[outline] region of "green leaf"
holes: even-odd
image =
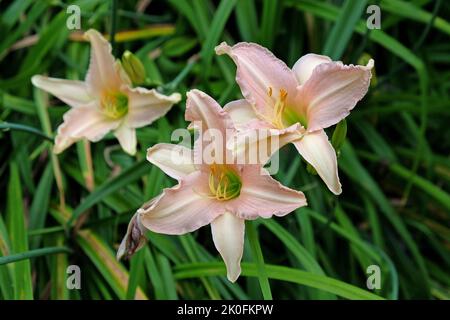
[[[428,273],[425,264],[424,260],[413,238],[403,222],[399,217],[377,184],[366,170],[361,164],[349,142],[346,142],[342,149],[341,160],[339,164],[340,168],[357,184],[365,190],[379,207],[381,211],[392,225],[405,242],[412,254],[417,264],[422,275],[423,285],[427,286]]]
[[[65,252],[71,252],[68,248],[64,247],[50,247],[46,248],[41,248],[24,252],[17,253],[2,257],[0,257],[0,265],[2,265],[10,263],[14,263],[20,261],[27,260],[38,257],[53,254]]]
[[[34,134],[50,141],[54,141],[52,137],[48,136],[37,129],[36,128],[21,124],[15,123],[4,122],[0,122],[0,129],[7,130],[18,130]]]
[[[263,0],[263,4],[261,20],[259,37],[261,45],[266,47],[271,48],[274,41],[277,29],[276,25],[281,15],[281,11],[283,7],[280,3],[282,1]]]
[[[258,274],[258,278],[260,285],[261,290],[264,298],[264,300],[272,300],[272,295],[269,280],[268,282],[267,273],[265,267],[264,260],[261,248],[258,237],[257,231],[252,221],[248,221],[246,224],[247,233],[250,245],[252,249],[252,255],[254,260],[257,267]]]
[[[315,259],[297,240],[294,236],[290,233],[273,219],[265,219],[260,222],[271,231],[274,235],[278,237],[283,244],[296,258],[299,262],[305,269],[307,271],[318,274],[325,275],[325,274],[318,262]],[[317,294],[317,299],[331,299],[335,298],[335,296],[319,291],[319,294]],[[298,214],[297,217],[299,217],[303,222],[305,218],[309,219],[306,214]],[[306,231],[302,228],[302,234]]]
[[[142,250],[138,252],[131,258],[131,264],[130,273],[127,290],[126,297],[127,300],[130,300],[134,298],[136,294],[136,288],[137,290],[139,280],[144,270],[142,267],[144,260],[145,251],[143,250]]]
[[[0,266],[0,292],[3,299],[10,299],[8,300],[14,299],[13,274],[13,265],[7,265],[5,266]],[[4,256],[9,255],[10,251],[10,243],[8,233],[1,214],[0,214],[0,257]]]
[[[256,41],[257,36],[258,24],[256,12],[257,12],[254,0],[247,0],[243,1],[238,1],[235,8],[235,12],[237,20],[238,27],[242,40],[247,41]]]
[[[68,222],[68,226],[69,225],[84,212],[100,201],[105,197],[145,175],[149,171],[151,167],[146,160],[141,160],[143,161],[138,162],[132,166],[124,170],[118,175],[110,180],[106,182],[97,188],[87,197],[84,200],[73,212],[72,216]]]
[[[25,214],[23,204],[23,199],[21,185],[17,166],[13,161],[10,166],[10,177],[8,185],[7,216],[6,215],[7,226],[9,233],[11,245],[11,254],[24,252],[28,251],[28,242],[27,231],[25,223]],[[30,261],[27,260],[14,263],[14,277],[15,299],[22,299],[26,300],[33,299],[33,289],[32,285]],[[2,257],[1,260],[8,259],[8,257]]]
[[[387,12],[413,20],[425,23],[428,23],[432,18],[432,14],[422,9],[410,2],[398,0],[382,0],[381,3],[382,10]],[[449,35],[450,35],[450,23],[444,19],[440,17],[436,17],[434,21],[433,26],[437,29]]]
[[[103,240],[90,230],[81,230],[77,238],[77,241],[85,253],[96,267],[120,299],[125,299],[126,297],[129,277],[128,273],[122,265],[117,262],[114,254],[111,249],[107,246]],[[147,298],[139,287],[134,298],[142,300]]]
[[[211,24],[208,30],[207,36],[203,44],[201,54],[203,62],[204,70],[204,75],[207,76],[209,72],[212,59],[214,55],[214,48],[218,43],[226,23],[233,9],[236,4],[237,0],[222,0],[219,5],[217,9]]]
[[[33,230],[36,229],[42,229],[45,225],[45,220],[47,216],[51,194],[51,190],[53,183],[53,175],[52,166],[50,162],[46,167],[41,177],[31,204],[30,213],[30,218],[29,229]],[[39,237],[35,237],[31,242],[31,247],[34,248],[38,245],[39,241]]]
[[[357,1],[351,0],[346,0],[341,10],[339,11],[339,15],[324,45],[323,54],[329,56],[334,60],[340,59],[348,45],[349,42],[356,24],[360,19],[362,12],[364,12],[367,4],[367,0],[361,0]]]
[[[355,286],[335,279],[282,266],[272,265],[265,265],[268,277],[272,279],[290,282],[326,291],[344,298],[355,300],[384,300],[379,296],[362,289]],[[183,264],[175,266],[175,279],[184,279],[202,276],[215,276],[227,274],[223,263],[199,263],[195,264]],[[258,277],[258,269],[255,264],[245,263],[241,263],[242,271],[242,276],[254,277]]]

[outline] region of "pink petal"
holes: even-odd
[[[230,282],[235,282],[239,276],[241,272],[240,262],[243,254],[244,244],[245,221],[231,213],[225,211],[225,213],[216,218],[211,224],[211,229],[214,243],[225,263],[227,270],[227,277]]]
[[[131,155],[135,155],[136,151],[137,142],[136,135],[136,131],[135,129],[128,126],[126,122],[122,122],[122,123],[114,132],[114,134],[118,140],[121,146],[124,151]]]
[[[192,150],[183,146],[164,143],[160,143],[147,150],[147,160],[158,167],[171,177],[178,180],[185,177],[196,170],[193,160],[193,154]]]
[[[201,121],[202,123],[203,129],[217,129],[225,133],[227,129],[233,129],[231,118],[228,115],[212,97],[201,91],[196,89],[188,91],[187,95],[185,119],[188,121]]]
[[[99,94],[105,90],[119,90],[122,81],[117,71],[114,58],[112,54],[112,49],[110,44],[97,30],[91,29],[86,31],[84,35],[90,41],[91,47],[91,55],[89,69],[86,76],[86,83],[90,86],[92,93]]]
[[[337,123],[348,115],[355,106],[357,102],[363,98],[367,91],[370,83],[373,60],[370,60],[367,66],[362,66],[344,65],[340,62],[326,63],[321,64],[316,67],[307,82],[300,88],[298,96],[298,103],[302,105],[307,116],[308,122],[308,131],[313,131],[328,127]]]
[[[173,105],[181,100],[181,96],[177,93],[168,96],[158,93],[155,89],[149,90],[142,88],[126,88],[123,90],[127,93],[129,100],[129,106],[128,113],[126,117],[126,121],[130,127],[137,128],[145,126],[162,117],[170,110]]]
[[[228,113],[232,120],[234,125],[237,130],[243,130],[260,126],[262,121],[259,119],[252,106],[244,98],[239,100],[231,101],[224,106],[223,110]]]
[[[273,115],[272,109],[281,89],[285,90],[288,93],[287,102],[290,106],[294,101],[296,91],[297,81],[292,71],[285,63],[274,56],[270,51],[263,47],[253,43],[249,43],[241,42],[231,47],[224,42],[215,48],[217,55],[227,54],[232,58],[237,67],[236,80],[240,87],[243,95],[248,102],[256,107],[259,112],[264,115]],[[269,90],[273,95],[269,98]]]
[[[292,69],[297,79],[299,84],[302,85],[309,79],[313,72],[313,71],[319,64],[332,62],[331,57],[315,54],[310,53],[303,56],[295,63]]]
[[[274,129],[268,126],[264,123],[260,122],[261,126],[243,131],[237,133],[233,138],[228,140],[227,147],[233,154],[239,164],[258,164],[263,165],[267,163],[273,154],[285,145],[296,140],[300,139],[304,130],[299,124],[295,124],[285,129]]]
[[[231,136],[235,129],[231,119],[228,114],[224,111],[216,101],[204,92],[194,89],[187,93],[185,120],[194,122],[195,129],[201,129],[202,136],[196,141],[194,148],[195,164],[212,164],[212,162],[221,163],[226,163],[227,159],[232,159],[230,154],[226,148],[226,142],[227,136]]]
[[[240,217],[244,219],[255,219],[259,217],[269,218],[273,215],[278,216],[283,216],[291,212],[300,207],[307,205],[306,199],[303,193],[299,191],[293,190],[282,185],[265,172],[259,165],[246,165],[242,172],[242,187],[239,197],[231,201],[227,206],[227,210],[235,213]]]
[[[208,198],[208,194],[206,189],[208,185],[208,174],[198,171],[182,179],[179,184],[169,189],[165,189],[161,195],[137,211],[141,214],[141,223],[148,229],[158,233],[171,234],[175,234],[179,235],[194,231],[201,227],[210,223],[221,214],[224,212],[221,206],[218,202]]]
[[[318,174],[326,184],[330,191],[337,195],[342,192],[341,186],[338,175],[337,160],[335,151],[328,139],[328,138],[324,130],[320,130],[315,132],[305,134],[301,140],[293,142],[297,149],[304,159],[314,167]]]
[[[85,106],[94,99],[90,96],[85,83],[81,81],[53,78],[37,75],[36,75],[31,78],[33,85],[37,87],[50,93],[55,96],[60,100],[72,107],[87,107]]]
[[[120,124],[120,120],[112,120],[104,115],[92,104],[88,107],[80,107],[74,108],[65,113],[63,117],[64,121],[58,128],[53,151],[56,153],[60,153],[76,141],[85,138],[93,142],[96,142],[103,138],[108,132],[117,128]]]

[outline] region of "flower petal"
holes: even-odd
[[[315,54],[310,53],[303,56],[297,60],[292,69],[296,77],[299,84],[302,85],[309,79],[312,74],[315,67],[319,65],[319,64],[332,62],[331,57]]]
[[[89,94],[85,83],[81,81],[52,78],[39,75],[36,75],[31,78],[33,85],[37,87],[50,93],[55,96],[60,100],[72,107],[80,107],[85,106],[93,99]]]
[[[294,142],[294,144],[299,152],[306,161],[314,167],[318,174],[326,184],[330,191],[337,195],[342,192],[341,186],[338,175],[337,159],[335,151],[328,139],[328,138],[324,130],[320,130],[315,132],[305,134],[301,140]]]
[[[210,223],[221,214],[224,212],[218,202],[207,197],[208,175],[203,172],[197,171],[182,179],[179,184],[169,189],[165,189],[161,195],[137,211],[141,214],[141,223],[148,229],[158,233],[171,234],[179,235],[194,231],[201,227]]]
[[[122,123],[114,132],[114,134],[118,140],[121,146],[124,151],[131,155],[135,155],[136,151],[137,142],[135,129],[128,126],[126,122],[122,122]]]
[[[232,120],[234,125],[237,130],[244,130],[250,127],[255,127],[257,123],[261,122],[258,117],[253,108],[244,98],[239,100],[231,101],[224,106],[223,110],[228,113]]]
[[[116,68],[115,60],[112,54],[112,49],[110,44],[97,30],[91,29],[86,31],[84,35],[90,42],[91,46],[91,52],[89,68],[86,77],[86,81],[93,93],[98,94],[105,90],[118,90],[122,82],[120,77]]]
[[[185,117],[186,121],[201,121],[202,123],[203,129],[217,129],[225,133],[227,129],[233,129],[232,121],[228,114],[226,113],[214,99],[205,93],[196,89],[194,89],[187,92],[186,110]]]
[[[215,100],[205,93],[199,90],[194,89],[187,93],[185,120],[195,122],[193,126],[197,129],[201,130],[201,136],[196,140],[194,148],[194,156],[196,164],[212,164],[212,162],[221,163],[226,163],[232,156],[226,148],[226,143],[227,135],[230,136],[234,133],[234,128],[233,123],[230,117],[220,106]]]
[[[295,89],[298,84],[292,70],[282,61],[277,58],[267,49],[257,44],[241,42],[231,47],[224,42],[215,48],[217,55],[227,54],[232,58],[237,67],[236,80],[239,85],[243,95],[248,102],[256,107],[256,110],[264,115],[272,115],[275,102],[281,89],[285,90],[288,94],[286,99],[289,106],[295,97]],[[268,92],[272,93],[271,98]]]
[[[108,132],[115,129],[120,125],[120,121],[111,119],[102,114],[95,106],[93,102],[87,107],[80,107],[71,109],[63,115],[64,122],[58,127],[57,134],[55,138],[55,144],[53,150],[56,153],[60,153],[76,141],[85,138],[93,142],[96,142],[103,138]]]
[[[348,115],[355,106],[358,101],[362,99],[367,92],[370,83],[371,75],[371,70],[374,64],[373,60],[370,60],[367,66],[362,66],[344,65],[340,62],[324,63],[317,66],[308,80],[299,90],[298,101],[303,107],[306,113],[308,121],[308,131],[313,131],[328,127],[337,123]]]
[[[238,133],[232,138],[228,140],[227,147],[233,154],[236,159],[238,164],[256,164],[265,165],[274,153],[287,144],[301,138],[304,130],[299,124],[295,124],[285,129],[275,129],[268,127],[265,123],[260,122],[261,126],[242,131]]]
[[[267,174],[260,166],[254,165],[246,165],[242,172],[242,187],[239,197],[233,200],[226,208],[244,219],[255,219],[259,217],[269,218],[273,215],[278,216],[283,216],[291,212],[300,207],[308,205],[305,196],[302,192],[290,189],[284,186]]]
[[[181,94],[175,93],[168,96],[161,94],[154,89],[150,90],[143,88],[128,88],[128,87],[123,90],[127,93],[129,100],[129,106],[128,113],[125,120],[131,128],[137,128],[145,126],[150,124],[154,121],[163,116],[170,110],[173,105],[181,100]]]
[[[147,160],[158,167],[171,177],[178,180],[185,177],[196,170],[193,161],[193,154],[192,150],[183,146],[164,143],[160,143],[147,150]]]
[[[226,211],[225,213],[216,218],[211,224],[212,237],[217,250],[218,250],[224,261],[227,269],[227,277],[230,282],[235,282],[241,273],[240,263],[242,258],[244,245],[245,221]]]

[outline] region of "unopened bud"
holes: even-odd
[[[138,57],[129,51],[125,51],[122,57],[122,65],[127,74],[134,85],[139,85],[144,83],[146,78],[146,74],[144,66]]]
[[[345,141],[347,132],[347,124],[345,119],[342,119],[336,126],[333,133],[332,137],[331,142],[338,155],[342,146]]]

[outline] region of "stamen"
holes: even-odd
[[[274,108],[273,123],[276,127],[280,128],[284,128],[283,117],[283,113],[286,107],[286,105],[287,91],[284,89],[280,89],[279,94],[279,96],[277,100]]]
[[[268,113],[262,113],[261,111],[255,110],[256,113],[259,118],[269,123],[275,127],[279,129],[283,129],[291,125],[296,123],[300,123],[303,127],[307,128],[307,121],[305,115],[299,114],[295,111],[287,106],[287,100],[288,92],[283,88],[281,88],[272,110],[272,114]],[[268,87],[268,103],[273,104],[272,96],[273,97],[273,87]]]
[[[231,200],[239,195],[242,184],[240,178],[232,169],[222,165],[213,164],[210,169],[210,173],[209,177],[208,182],[210,193],[207,197],[211,199],[215,199],[221,201]]]

